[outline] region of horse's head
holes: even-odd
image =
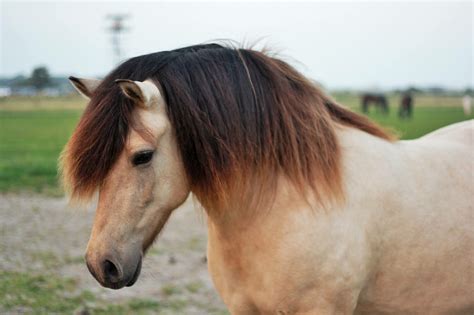
[[[134,106],[131,117],[136,127],[129,129],[123,148],[99,187],[99,199],[94,223],[86,254],[87,266],[94,277],[104,286],[116,289],[134,284],[140,272],[142,256],[164,225],[172,211],[185,201],[190,191],[183,164],[178,151],[172,127],[167,115],[164,101],[159,90],[155,84],[148,80],[143,82],[127,80],[116,80],[123,94],[133,102]],[[90,80],[71,78],[72,83],[83,95],[90,97],[98,83]],[[107,129],[101,132],[107,133]]]

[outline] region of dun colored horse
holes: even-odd
[[[90,101],[62,155],[62,175],[73,200],[88,200],[98,189],[99,197],[96,215],[86,255],[87,267],[101,285],[116,289],[133,285],[139,276],[143,256],[174,210],[192,193],[202,205],[208,217],[208,267],[217,291],[233,314],[474,314],[474,258],[473,163],[472,122],[453,125],[412,141],[398,141],[366,118],[338,105],[287,63],[258,51],[207,44],[135,57],[121,64],[101,81],[71,77],[72,84]]]

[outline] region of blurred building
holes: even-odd
[[[6,97],[11,96],[12,92],[10,87],[6,87],[0,86],[0,97]]]

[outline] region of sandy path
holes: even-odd
[[[102,288],[89,273],[82,259],[86,246],[94,213],[93,208],[86,210],[69,209],[65,199],[50,198],[41,196],[2,194],[0,198],[0,270],[40,272],[44,271],[64,277],[75,278],[80,289],[86,289],[110,303],[122,302],[130,298],[147,298],[158,302],[171,298],[177,298],[185,303],[184,314],[222,314],[225,308],[215,292],[208,274],[206,264],[204,260],[206,244],[206,230],[203,216],[193,208],[191,200],[175,211],[167,225],[145,258],[140,278],[134,286],[116,291]]]

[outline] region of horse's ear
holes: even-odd
[[[141,106],[147,108],[152,105],[154,100],[158,100],[161,98],[161,94],[157,86],[152,82],[147,80],[142,82],[140,81],[135,81],[124,79],[118,79],[114,81],[120,86],[120,87],[125,96]]]
[[[69,80],[74,87],[81,95],[87,99],[90,99],[95,90],[99,85],[101,82],[101,80],[95,79],[76,78],[76,77],[71,76],[70,75]]]

